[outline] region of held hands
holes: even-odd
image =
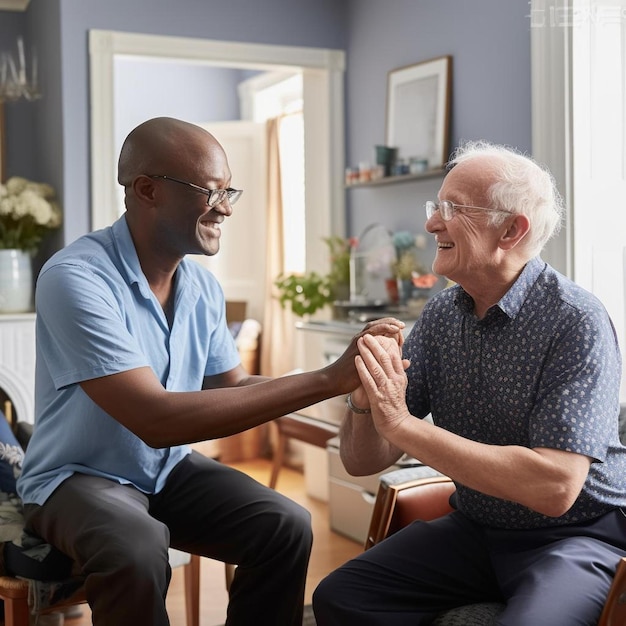
[[[405,370],[409,365],[408,360],[402,358],[399,344],[390,337],[365,334],[358,339],[359,356],[355,357],[356,366],[362,386],[352,394],[353,403],[362,408],[366,408],[369,404],[376,427],[382,430],[393,428],[408,415],[405,399],[407,380]],[[367,403],[364,397],[367,393]]]
[[[348,347],[335,363],[330,366],[333,370],[336,380],[340,380],[343,383],[341,392],[347,393],[360,385],[360,379],[355,366],[355,359],[359,354],[359,350],[358,343],[363,336],[367,335],[386,338],[390,344],[395,346],[397,352],[402,345],[404,341],[402,331],[405,326],[404,322],[391,317],[377,320],[368,323],[361,332],[354,337]]]

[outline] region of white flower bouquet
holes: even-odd
[[[62,220],[60,207],[55,200],[55,191],[49,184],[33,182],[21,177],[11,177],[4,184],[0,184],[0,249],[18,249],[35,253],[42,239],[47,232],[60,226]]]

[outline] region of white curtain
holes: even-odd
[[[283,309],[275,296],[274,279],[284,271],[283,226],[283,212],[279,141],[281,117],[267,120],[268,179],[267,226],[267,250],[265,292],[264,326],[261,347],[261,366],[260,370],[262,375],[274,377],[282,375],[294,369],[294,329],[295,319],[290,309]]]

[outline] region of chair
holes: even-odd
[[[277,441],[276,448],[273,453],[271,475],[268,487],[275,488],[279,473],[284,461],[284,456],[288,439],[295,439],[318,447],[325,448],[328,441],[337,435],[339,430],[337,425],[296,413],[293,413],[274,419],[269,425],[277,432]]]
[[[0,597],[4,602],[4,626],[29,626],[30,610],[28,601],[29,593],[29,582],[23,579],[3,574],[0,578]],[[200,596],[200,557],[196,555],[191,555],[171,548],[169,552],[171,567],[184,566],[186,617],[187,626],[199,626],[200,622],[199,608]],[[62,600],[41,611],[41,615],[52,613],[67,607],[87,602],[83,586],[68,598]]]
[[[7,575],[0,575],[0,597],[4,602],[4,626],[29,626],[30,615],[29,596],[29,582],[23,578]],[[169,553],[170,566],[174,568],[180,566],[184,567],[184,574],[186,617],[187,626],[200,626],[200,557],[170,548]],[[60,601],[41,611],[42,615],[56,612],[64,608],[86,602],[85,590],[82,584],[71,596]],[[18,421],[15,428],[17,438],[25,450],[32,431],[32,425]],[[2,563],[1,571],[6,569]],[[10,419],[11,413],[10,408],[8,412]],[[3,552],[0,545],[0,555]]]
[[[421,466],[391,471],[381,476],[368,533],[364,548],[368,549],[416,519],[428,521],[444,515],[452,510],[448,500],[455,489],[454,484],[449,478],[426,466]],[[503,610],[504,605],[495,603],[478,603],[453,609],[442,614],[433,622],[433,626],[461,626],[469,624],[488,626],[494,625],[498,614]],[[622,558],[619,564],[602,613],[597,626],[624,626],[626,622],[626,558]]]

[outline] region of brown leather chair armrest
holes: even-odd
[[[384,539],[384,538],[417,519],[430,520],[444,515],[452,510],[449,500],[456,487],[451,479],[425,466],[398,470],[381,476],[377,495],[365,545],[366,550]]]
[[[622,558],[617,568],[613,582],[606,600],[604,608],[597,626],[623,626],[626,622],[626,558]]]

